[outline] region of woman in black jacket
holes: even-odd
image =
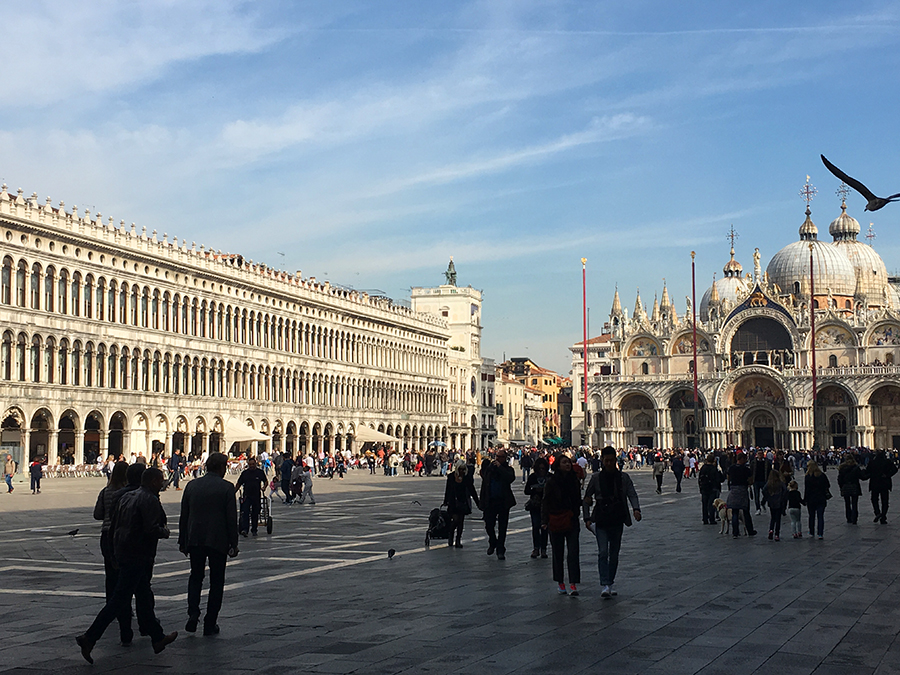
[[[543,457],[539,457],[533,461],[532,471],[529,475],[524,488],[524,494],[530,497],[525,507],[531,514],[533,547],[531,558],[537,558],[539,554],[541,558],[547,558],[548,532],[542,526],[542,517],[541,513],[543,496],[546,483],[549,479],[549,461]]]
[[[573,470],[572,459],[563,454],[558,454],[554,462],[554,473],[546,483],[541,508],[542,528],[548,530],[552,551],[553,578],[558,584],[558,593],[562,595],[567,593],[565,584],[563,560],[566,547],[569,551],[566,559],[570,581],[569,594],[574,596],[578,595],[577,585],[580,581],[579,538],[580,525],[579,515],[582,504],[580,482],[577,475]]]
[[[447,512],[450,517],[450,529],[448,537],[448,546],[454,546],[454,531],[456,535],[455,548],[462,548],[461,537],[464,525],[464,517],[472,512],[471,500],[475,501],[476,506],[480,509],[479,497],[474,487],[473,477],[464,459],[459,459],[454,468],[448,475],[444,498],[444,503],[447,507]]]
[[[809,533],[811,537],[817,535],[820,540],[824,538],[824,513],[827,503],[827,499],[830,489],[830,482],[828,478],[819,467],[817,462],[812,460],[808,462],[804,486],[804,499],[806,503],[809,515]],[[814,528],[818,519],[818,529]]]
[[[862,491],[860,481],[868,479],[852,454],[848,454],[839,467],[838,474],[838,484],[845,503],[845,512],[847,523],[852,524],[857,524],[858,518],[858,501]]]

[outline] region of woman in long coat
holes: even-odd
[[[477,508],[481,508],[477,491],[474,487],[474,479],[464,459],[459,459],[456,463],[453,471],[449,472],[445,489],[444,502],[447,507],[447,512],[450,517],[450,531],[448,537],[448,546],[463,547],[461,540],[465,516],[471,514],[473,499]],[[454,545],[454,531],[456,536]]]

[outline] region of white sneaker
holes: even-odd
[[[600,597],[603,598],[607,598],[611,597],[612,594],[609,586],[604,586],[601,592]]]
[[[756,515],[761,515],[761,511],[759,509],[756,511]]]
[[[609,587],[610,590],[609,591],[611,596],[617,596],[617,592],[611,584]]]

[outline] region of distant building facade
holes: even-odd
[[[461,287],[456,285],[457,275],[452,258],[445,274],[446,284],[431,288],[417,287],[411,289],[411,306],[414,312],[438,317],[449,329],[447,356],[448,378],[446,383],[448,408],[448,445],[462,452],[470,450],[483,451],[497,438],[494,423],[495,410],[488,411],[487,401],[495,399],[492,367],[486,366],[480,352],[482,325],[481,327],[482,292],[469,286]]]
[[[318,282],[172,238],[71,209],[8,192],[5,184],[0,190],[0,398],[3,449],[22,461],[41,456],[79,464],[107,455],[169,454],[177,447],[189,455],[230,448],[225,425],[230,416],[272,437],[268,449],[319,453],[351,448],[358,425],[366,425],[398,438],[398,445],[424,450],[431,441],[447,439],[448,326],[443,318],[413,312],[383,299]]]
[[[861,229],[842,204],[841,213],[830,225],[831,242],[820,241],[808,208],[799,239],[776,252],[763,272],[757,248],[752,273],[745,274],[732,249],[722,276],[705,291],[697,313],[697,360],[694,364],[693,311],[688,298],[685,314],[678,315],[666,289],[649,316],[638,294],[631,317],[626,314],[616,291],[610,316],[609,374],[590,373],[588,381],[591,444],[596,445],[667,447],[701,445],[706,448],[753,445],[799,450],[834,447],[900,448],[900,297],[875,249],[856,239]],[[693,372],[696,367],[699,387],[698,420],[694,412]],[[817,399],[813,400],[813,344],[816,358]]]

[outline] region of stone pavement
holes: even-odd
[[[0,672],[116,672],[137,668],[140,673],[491,673],[694,673],[863,674],[900,672],[900,585],[898,573],[900,519],[886,526],[873,524],[865,497],[859,526],[845,525],[839,496],[826,509],[826,540],[790,539],[770,543],[764,535],[768,517],[754,519],[761,536],[734,540],[701,523],[695,481],[685,481],[685,492],[656,495],[649,472],[634,472],[645,519],[625,532],[615,599],[600,599],[594,539],[581,532],[583,582],[580,597],[557,596],[548,560],[530,560],[530,526],[523,499],[513,512],[506,562],[485,555],[485,537],[478,521],[468,522],[462,550],[422,545],[428,512],[442,500],[444,479],[372,476],[356,470],[345,480],[316,480],[317,506],[274,506],[275,533],[242,540],[240,557],[229,563],[219,637],[185,634],[187,560],[177,552],[174,539],[160,544],[154,581],[158,614],[166,631],[179,630],[179,639],[157,657],[144,637],[127,648],[119,646],[114,624],[94,649],[95,665],[84,663],[74,642],[102,606],[103,569],[98,550],[99,523],[90,520],[94,499],[104,482],[98,478],[45,480],[43,494],[33,497],[24,485],[12,495],[0,494],[2,597]],[[179,492],[162,494],[170,520],[177,525]],[[64,534],[78,526],[77,537]]]

